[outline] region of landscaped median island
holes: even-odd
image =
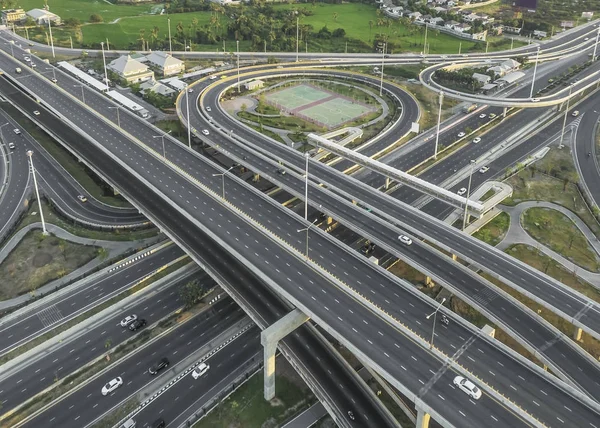
[[[41,286],[55,279],[65,276],[79,267],[84,265],[99,255],[100,247],[76,244],[52,235],[45,235],[40,231],[29,231],[0,265],[0,300],[6,300],[27,293],[34,293]]]

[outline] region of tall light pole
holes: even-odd
[[[299,55],[298,51],[299,47],[299,17],[297,16],[297,25],[296,44],[296,62],[299,62]]]
[[[237,88],[239,94],[240,92],[240,63],[239,44],[239,40],[236,40],[237,60]]]
[[[514,43],[514,39],[515,38],[511,37],[511,45],[510,50],[513,50]]]
[[[458,53],[460,56],[462,47],[462,42],[459,42],[459,48]]]
[[[384,43],[382,51],[382,62],[381,67],[380,86],[380,90],[379,95],[382,96],[383,83],[384,67],[384,63],[386,47],[386,43]]]
[[[0,142],[3,142],[4,140],[2,132],[2,127],[3,127],[11,124],[7,122],[8,123],[6,123],[2,125],[0,125]]]
[[[107,50],[110,50],[110,47],[109,40],[110,39],[106,38],[107,48]]]
[[[70,48],[73,49],[73,45],[72,36],[69,36],[70,44]]]
[[[51,27],[51,20],[52,19],[48,18],[48,22],[50,41],[51,45],[52,53],[53,58],[55,58],[55,52],[53,43],[53,39]]]
[[[430,350],[433,346],[433,344],[435,331],[436,317],[437,313],[443,304],[446,300],[445,296],[437,307],[434,312],[426,316],[426,319],[430,319],[430,317],[434,317],[433,321],[432,330],[432,334],[430,342]]]
[[[190,121],[189,104],[189,90],[187,85],[185,86],[186,94],[186,108],[188,135],[188,145],[190,149],[191,147],[191,125]]]
[[[308,208],[308,179],[309,177],[308,172],[310,155],[307,151],[305,154],[306,163],[305,164],[305,213],[304,217],[306,221],[307,220]]]
[[[11,49],[11,54],[14,59],[14,43],[12,41],[8,43],[6,43],[10,45]]]
[[[569,89],[569,93],[563,119],[563,123],[561,131],[561,135],[560,139],[559,148],[563,148],[563,141],[566,124],[567,117],[572,90],[574,84],[572,82]]]
[[[598,33],[597,31],[596,41],[594,45],[594,48],[592,57],[592,61],[595,61],[596,57],[597,48],[600,40],[600,27],[598,27]]]
[[[108,93],[109,88],[108,83],[108,77],[106,64],[104,46],[104,42],[101,42],[102,52],[103,61],[104,67],[104,82],[106,86],[106,90]]]
[[[53,75],[53,81],[56,81],[55,68],[53,67],[46,67],[45,69],[48,71],[52,71]]]
[[[172,54],[172,46],[171,35],[171,31],[170,18],[168,18],[168,28],[169,46],[169,52],[171,56]]]
[[[116,109],[117,113],[117,119],[118,127],[121,128],[120,121],[120,113],[119,115],[120,106],[109,106],[109,109]]]
[[[437,158],[438,150],[439,137],[440,127],[442,108],[443,104],[443,99],[444,95],[443,91],[440,91],[439,96],[439,102],[438,119],[437,124],[436,135],[434,153],[434,160],[438,159]]]
[[[153,138],[161,138],[162,142],[163,154],[163,159],[166,160],[166,155],[165,142],[164,140],[165,136],[171,133],[171,130],[168,131],[168,132],[163,135],[153,136]]]
[[[44,217],[42,209],[41,201],[39,196],[39,192],[35,170],[32,159],[33,151],[30,150],[26,153],[29,158],[30,166],[34,181],[34,185],[39,208],[41,221],[42,223],[43,235],[47,235],[48,234],[46,229]]]
[[[225,175],[235,167],[233,166],[231,166],[231,167],[222,173],[216,173],[211,175],[214,177],[221,176],[222,178],[222,197],[225,201]]]
[[[539,59],[540,47],[538,47],[537,50],[535,63],[534,68],[533,76],[530,94],[530,98],[534,97],[533,96],[534,90],[535,80],[537,69],[538,61]]]
[[[463,232],[466,227],[467,220],[468,216],[468,207],[470,195],[473,170],[473,169],[476,162],[475,160],[470,160],[470,170],[469,177],[465,207],[463,221],[463,226],[462,228]]]
[[[306,232],[306,252],[305,254],[306,260],[309,260],[309,231],[311,227],[315,224],[318,219],[315,219],[314,221],[305,228],[299,229],[297,229],[297,233]]]
[[[424,43],[423,53],[425,54],[429,53],[427,51],[427,39],[428,29],[428,25],[426,22],[425,26],[426,26],[425,30]]]
[[[489,45],[489,41],[486,41],[486,47],[485,51],[486,55],[488,53]]]
[[[76,85],[72,85],[75,87],[81,87],[82,102],[85,104],[84,89],[84,85],[78,84]]]

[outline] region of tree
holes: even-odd
[[[183,301],[186,308],[189,308],[196,304],[203,296],[205,292],[204,286],[197,280],[194,280],[187,283],[180,288],[179,293],[181,300]]]
[[[102,247],[99,247],[97,251],[97,255],[101,261],[102,261],[106,260],[109,254],[108,250],[106,248]]]
[[[368,21],[370,31],[369,36],[369,43],[371,40],[371,34],[372,28],[374,24],[374,21],[373,20],[369,20],[369,23]]]
[[[67,27],[72,28],[76,28],[80,26],[81,25],[81,21],[79,19],[70,17],[71,18],[66,18],[63,22],[66,28]]]
[[[345,36],[346,34],[345,30],[342,28],[337,28],[332,32],[332,36],[335,38],[341,38]]]
[[[90,16],[89,21],[92,23],[99,23],[103,22],[103,17],[100,15],[95,13],[91,15]]]
[[[333,15],[334,22],[337,22],[338,14],[339,13],[334,12]]]

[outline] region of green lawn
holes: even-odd
[[[493,219],[490,222],[473,234],[474,237],[494,246],[501,242],[509,228],[510,224],[510,215],[504,212]]]

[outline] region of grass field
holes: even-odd
[[[68,34],[74,36],[74,44],[90,46],[109,39],[112,48],[127,49],[137,46],[141,47],[141,38],[150,39],[150,33],[155,26],[159,29],[158,39],[164,40],[168,33],[167,15],[159,15],[160,5],[113,5],[102,1],[80,0],[56,0],[51,5],[51,11],[60,15],[63,20],[70,17],[76,17],[86,24],[78,31],[56,27],[52,32],[57,41],[64,45],[68,43]],[[337,28],[344,28],[347,37],[328,40],[313,38],[308,40],[308,52],[330,51],[335,52],[344,52],[348,40],[348,52],[369,52],[373,50],[372,41],[377,34],[388,35],[390,43],[396,46],[392,53],[412,51],[419,52],[423,50],[424,28],[413,26],[406,27],[398,20],[389,19],[390,26],[377,26],[378,18],[376,6],[358,3],[340,4],[312,4],[275,4],[274,9],[306,9],[311,11],[313,15],[303,17],[300,24],[312,26],[312,32],[315,33],[325,26],[331,31]],[[431,53],[448,53],[457,52],[461,43],[463,52],[476,51],[485,49],[484,44],[460,39],[432,30],[427,34]],[[170,14],[172,35],[174,35],[179,21],[183,25],[185,38],[189,38],[193,29],[191,25],[194,18],[198,19],[198,28],[210,23],[211,11]],[[207,51],[222,50],[224,46],[220,43],[211,45],[193,45],[193,51]],[[96,24],[86,23],[92,13],[99,13],[104,19],[104,23]],[[38,0],[24,0],[19,4],[26,9],[40,6]],[[235,51],[235,40],[232,36],[226,39],[225,51]],[[230,18],[227,13],[219,17],[223,34]],[[251,41],[240,40],[240,51],[250,51]],[[45,42],[45,34],[38,30],[36,40]],[[510,41],[505,44],[491,49],[501,49],[509,47]],[[175,42],[174,46],[181,46],[182,41]],[[515,47],[521,45],[515,41]],[[305,51],[305,46],[301,46],[301,50]]]

